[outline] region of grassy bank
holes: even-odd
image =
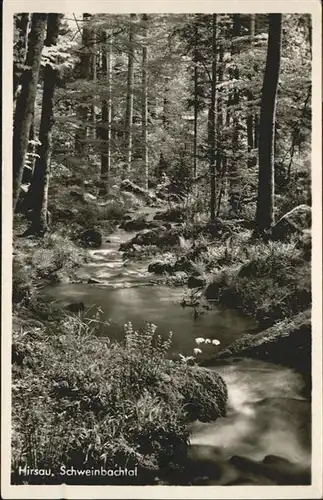
[[[182,362],[167,359],[167,353],[171,340],[162,341],[156,334],[154,325],[149,325],[142,333],[135,332],[130,324],[125,325],[124,343],[111,343],[108,338],[100,338],[96,336],[100,319],[87,319],[61,311],[47,315],[47,322],[40,321],[36,310],[22,308],[14,319],[13,346],[13,442],[12,481],[18,484],[23,478],[17,474],[19,466],[27,465],[32,468],[51,468],[54,476],[44,481],[56,483],[69,480],[59,476],[60,465],[79,469],[127,467],[138,467],[138,477],[132,481],[142,484],[152,483],[167,475],[167,471],[180,469],[186,460],[189,441],[188,423],[197,418],[203,421],[214,420],[224,414],[227,395],[225,384],[219,376],[195,365],[190,366]],[[84,478],[85,483],[111,482],[111,478]],[[35,483],[42,483],[44,479],[33,476]]]
[[[271,326],[279,320],[290,317],[307,309],[311,303],[311,271],[309,257],[297,241],[261,243],[263,242],[248,242],[238,248],[233,245],[227,250],[227,264],[209,276],[205,294],[208,299],[216,300],[224,305],[242,310],[246,314],[254,317],[260,322],[260,327],[265,328]]]
[[[41,239],[33,237],[18,238],[27,222],[16,220],[13,291],[14,321],[12,354],[13,368],[13,433],[12,482],[18,484],[25,478],[18,474],[19,467],[51,468],[52,477],[29,476],[35,484],[70,482],[89,484],[159,484],[180,476],[187,465],[190,422],[196,419],[203,421],[215,420],[225,414],[227,395],[225,383],[218,375],[182,358],[170,360],[167,356],[171,341],[159,338],[154,325],[148,325],[142,332],[135,332],[130,324],[125,325],[123,341],[117,343],[99,335],[102,330],[100,314],[91,319],[56,309],[49,303],[39,300],[38,288],[45,283],[67,282],[76,279],[76,269],[86,258],[87,253],[79,236],[82,230],[92,229],[107,234],[122,218],[128,204],[114,209],[115,201],[104,208],[80,201],[84,212],[79,209],[68,225],[62,221],[66,207],[53,210],[53,231]],[[270,326],[285,318],[291,318],[310,307],[310,252],[297,240],[265,243],[252,237],[251,231],[228,223],[220,226],[187,223],[173,228],[156,229],[156,233],[141,232],[142,243],[134,245],[134,251],[150,256],[150,244],[156,236],[164,245],[160,248],[155,244],[161,264],[160,271],[169,282],[184,275],[189,289],[190,279],[194,277],[199,289],[192,288],[195,299],[201,294],[228,307],[241,309],[245,314],[256,317],[263,328]],[[113,469],[117,467],[138,468],[138,477],[115,478],[96,476],[62,478],[59,471],[62,465],[79,469]]]
[[[20,485],[25,476],[19,475],[19,467],[38,469],[51,468],[52,477],[29,476],[28,484],[75,482],[79,484],[119,483],[151,484],[165,480],[171,471],[176,474],[185,466],[189,443],[189,423],[197,418],[203,421],[214,420],[225,413],[227,393],[225,384],[219,376],[193,364],[166,358],[172,337],[165,341],[159,338],[153,325],[148,325],[143,332],[134,332],[130,324],[125,325],[123,342],[113,343],[106,337],[98,337],[103,328],[99,313],[91,319],[56,309],[51,303],[40,299],[42,284],[75,281],[77,268],[87,259],[87,253],[77,236],[84,228],[110,232],[129,204],[112,211],[119,216],[111,217],[111,208],[87,207],[66,225],[67,209],[59,205],[52,210],[52,232],[40,237],[19,238],[29,224],[18,215],[15,222],[13,270],[13,302],[14,306],[12,352],[12,409],[13,442],[12,451],[12,482]],[[97,476],[73,477],[60,476],[61,465],[78,469],[138,468],[138,476],[117,478]]]
[[[292,236],[284,241],[273,241],[265,242],[254,237],[251,230],[228,224],[227,228],[222,224],[222,233],[212,235],[207,225],[202,226],[190,224],[172,229],[172,237],[176,233],[177,242],[159,253],[150,254],[151,262],[148,269],[169,283],[187,283],[195,298],[202,292],[208,300],[216,302],[226,307],[238,309],[245,314],[258,320],[261,328],[270,327],[276,322],[294,315],[307,309],[311,303],[311,268],[310,263],[311,255],[309,234],[306,239],[296,236]],[[139,248],[144,255],[148,256],[152,246],[142,244]],[[126,244],[131,248],[131,242]],[[164,237],[167,242],[167,233]]]

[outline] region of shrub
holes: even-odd
[[[56,233],[46,235],[39,248],[34,253],[32,257],[32,265],[37,275],[43,278],[53,279],[57,276],[57,272],[63,269],[70,270],[78,266],[83,262],[84,254],[66,237],[64,237]]]
[[[27,304],[34,295],[36,290],[36,286],[39,280],[44,279],[52,281],[58,281],[74,274],[74,269],[83,263],[85,259],[85,253],[79,248],[66,236],[55,233],[51,233],[40,239],[36,238],[28,239],[20,239],[15,245],[16,248],[13,259],[13,284],[12,299],[14,304]]]
[[[13,366],[13,482],[20,482],[17,473],[19,465],[50,467],[55,475],[62,464],[79,468],[113,468],[117,465],[131,467],[138,466],[138,481],[153,483],[157,470],[181,467],[186,459],[189,441],[188,423],[193,419],[210,420],[224,414],[227,396],[225,384],[217,374],[195,366],[189,366],[181,362],[168,359],[167,354],[172,338],[164,339],[157,335],[155,325],[149,325],[141,332],[134,331],[131,324],[125,325],[124,343],[113,343],[106,337],[100,338],[96,335],[102,327],[99,316],[89,319],[63,314],[53,324],[49,323],[40,327],[28,323],[14,330],[13,341],[16,362]],[[59,482],[61,478],[57,475],[48,481]],[[84,479],[89,482],[98,481],[98,477]]]
[[[302,249],[298,249],[294,243],[271,242],[267,244],[260,242],[244,249],[244,263],[222,269],[211,277],[205,293],[207,298],[217,300],[230,307],[238,307],[248,314],[255,315],[261,326],[271,326],[274,322],[302,311],[308,308],[311,302],[311,276],[309,263],[304,258]]]

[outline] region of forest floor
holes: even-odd
[[[288,337],[283,350],[287,358],[278,360],[300,370],[299,352],[310,356],[308,311],[311,303],[310,258],[307,246],[299,243],[299,238],[266,243],[253,237],[244,220],[217,220],[213,223],[187,221],[181,207],[166,207],[164,202],[152,208],[132,194],[127,194],[101,205],[92,200],[77,199],[72,209],[57,205],[52,208],[53,231],[41,239],[19,237],[27,227],[26,222],[18,215],[15,221],[13,278],[13,350],[14,446],[13,471],[22,463],[32,464],[37,449],[39,465],[60,464],[67,459],[74,465],[85,459],[93,467],[105,460],[138,464],[142,471],[141,480],[148,483],[164,481],[160,475],[165,463],[165,477],[182,466],[186,459],[189,440],[188,423],[197,418],[203,421],[214,420],[224,414],[227,395],[225,384],[219,376],[201,367],[175,363],[167,359],[168,343],[154,344],[154,331],[149,328],[139,335],[129,326],[125,334],[125,345],[103,342],[96,337],[96,322],[69,311],[53,309],[51,303],[41,298],[41,287],[46,283],[67,283],[77,279],[76,269],[88,259],[87,246],[98,246],[118,224],[127,231],[137,231],[134,237],[120,248],[129,259],[150,259],[148,271],[158,276],[160,283],[187,286],[182,305],[193,306],[198,316],[201,301],[217,302],[232,308],[237,308],[258,321],[260,330],[271,328],[273,332],[265,337],[265,349],[258,349],[259,337],[253,336],[254,342],[243,342],[233,348],[235,354],[245,350],[249,355],[274,361],[282,337]],[[306,359],[304,376],[310,384],[310,360]],[[85,230],[95,231],[93,241],[81,237]],[[279,341],[268,355],[267,338]],[[63,442],[57,438],[60,427],[67,439]],[[46,425],[40,437],[39,426],[46,419]],[[122,368],[128,365],[133,368],[130,374]],[[130,405],[122,406],[122,400],[128,400]],[[112,380],[107,391],[106,379]],[[107,427],[106,414],[111,417]],[[14,481],[20,481],[14,473]]]

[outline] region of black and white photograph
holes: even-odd
[[[9,183],[5,193],[12,211],[9,257],[4,260],[11,269],[10,290],[10,329],[3,332],[11,343],[6,354],[10,379],[7,439],[11,440],[6,479],[19,496],[20,487],[54,487],[60,498],[124,498],[107,492],[105,497],[95,495],[95,487],[168,487],[189,487],[187,495],[195,495],[195,487],[206,487],[208,498],[221,498],[221,487],[319,487],[322,470],[321,457],[312,459],[323,436],[313,427],[313,409],[322,417],[321,399],[312,404],[316,385],[320,388],[322,374],[313,378],[313,355],[322,351],[321,325],[313,320],[313,274],[321,281],[321,263],[312,262],[313,220],[322,217],[313,198],[323,164],[313,161],[313,136],[321,133],[313,129],[313,113],[322,105],[313,101],[313,14],[307,10],[283,12],[253,8],[234,11],[220,1],[221,10],[203,12],[196,1],[193,11],[143,11],[137,1],[118,13],[89,2],[65,2],[66,8],[47,10],[27,1],[20,11],[13,9],[6,27],[12,34],[9,72],[2,75],[11,87],[5,98],[10,117],[3,141],[12,154],[3,164]],[[91,486],[85,496],[70,496],[63,487]],[[321,498],[319,490],[312,489],[309,498]],[[315,236],[321,238],[320,220]],[[286,498],[307,498],[299,493]],[[322,254],[317,242],[316,258]]]

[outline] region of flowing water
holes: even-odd
[[[191,459],[194,464],[194,475],[198,477],[201,484],[303,484],[308,481],[310,464],[310,403],[302,395],[302,381],[299,375],[291,369],[282,366],[251,359],[229,359],[221,364],[214,362],[210,369],[215,369],[228,384],[228,401],[227,416],[210,423],[194,422],[191,429]],[[120,245],[134,235],[118,229],[99,250],[91,250],[89,263],[80,270],[79,275],[85,281],[89,278],[97,280],[98,284],[62,284],[48,287],[44,292],[56,300],[61,305],[82,301],[86,307],[97,306],[102,309],[102,319],[109,322],[108,334],[113,338],[121,338],[124,323],[131,321],[136,328],[142,328],[146,321],[155,323],[163,336],[172,330],[174,352],[190,355],[196,346],[195,337],[204,337],[220,340],[220,346],[205,345],[201,359],[208,358],[243,334],[257,330],[256,322],[240,315],[237,311],[213,307],[209,310],[204,310],[196,317],[192,308],[179,306],[184,291],[182,287],[171,287],[154,283],[154,278],[147,270],[149,261],[128,262],[118,250]],[[204,465],[199,473],[196,464]]]

